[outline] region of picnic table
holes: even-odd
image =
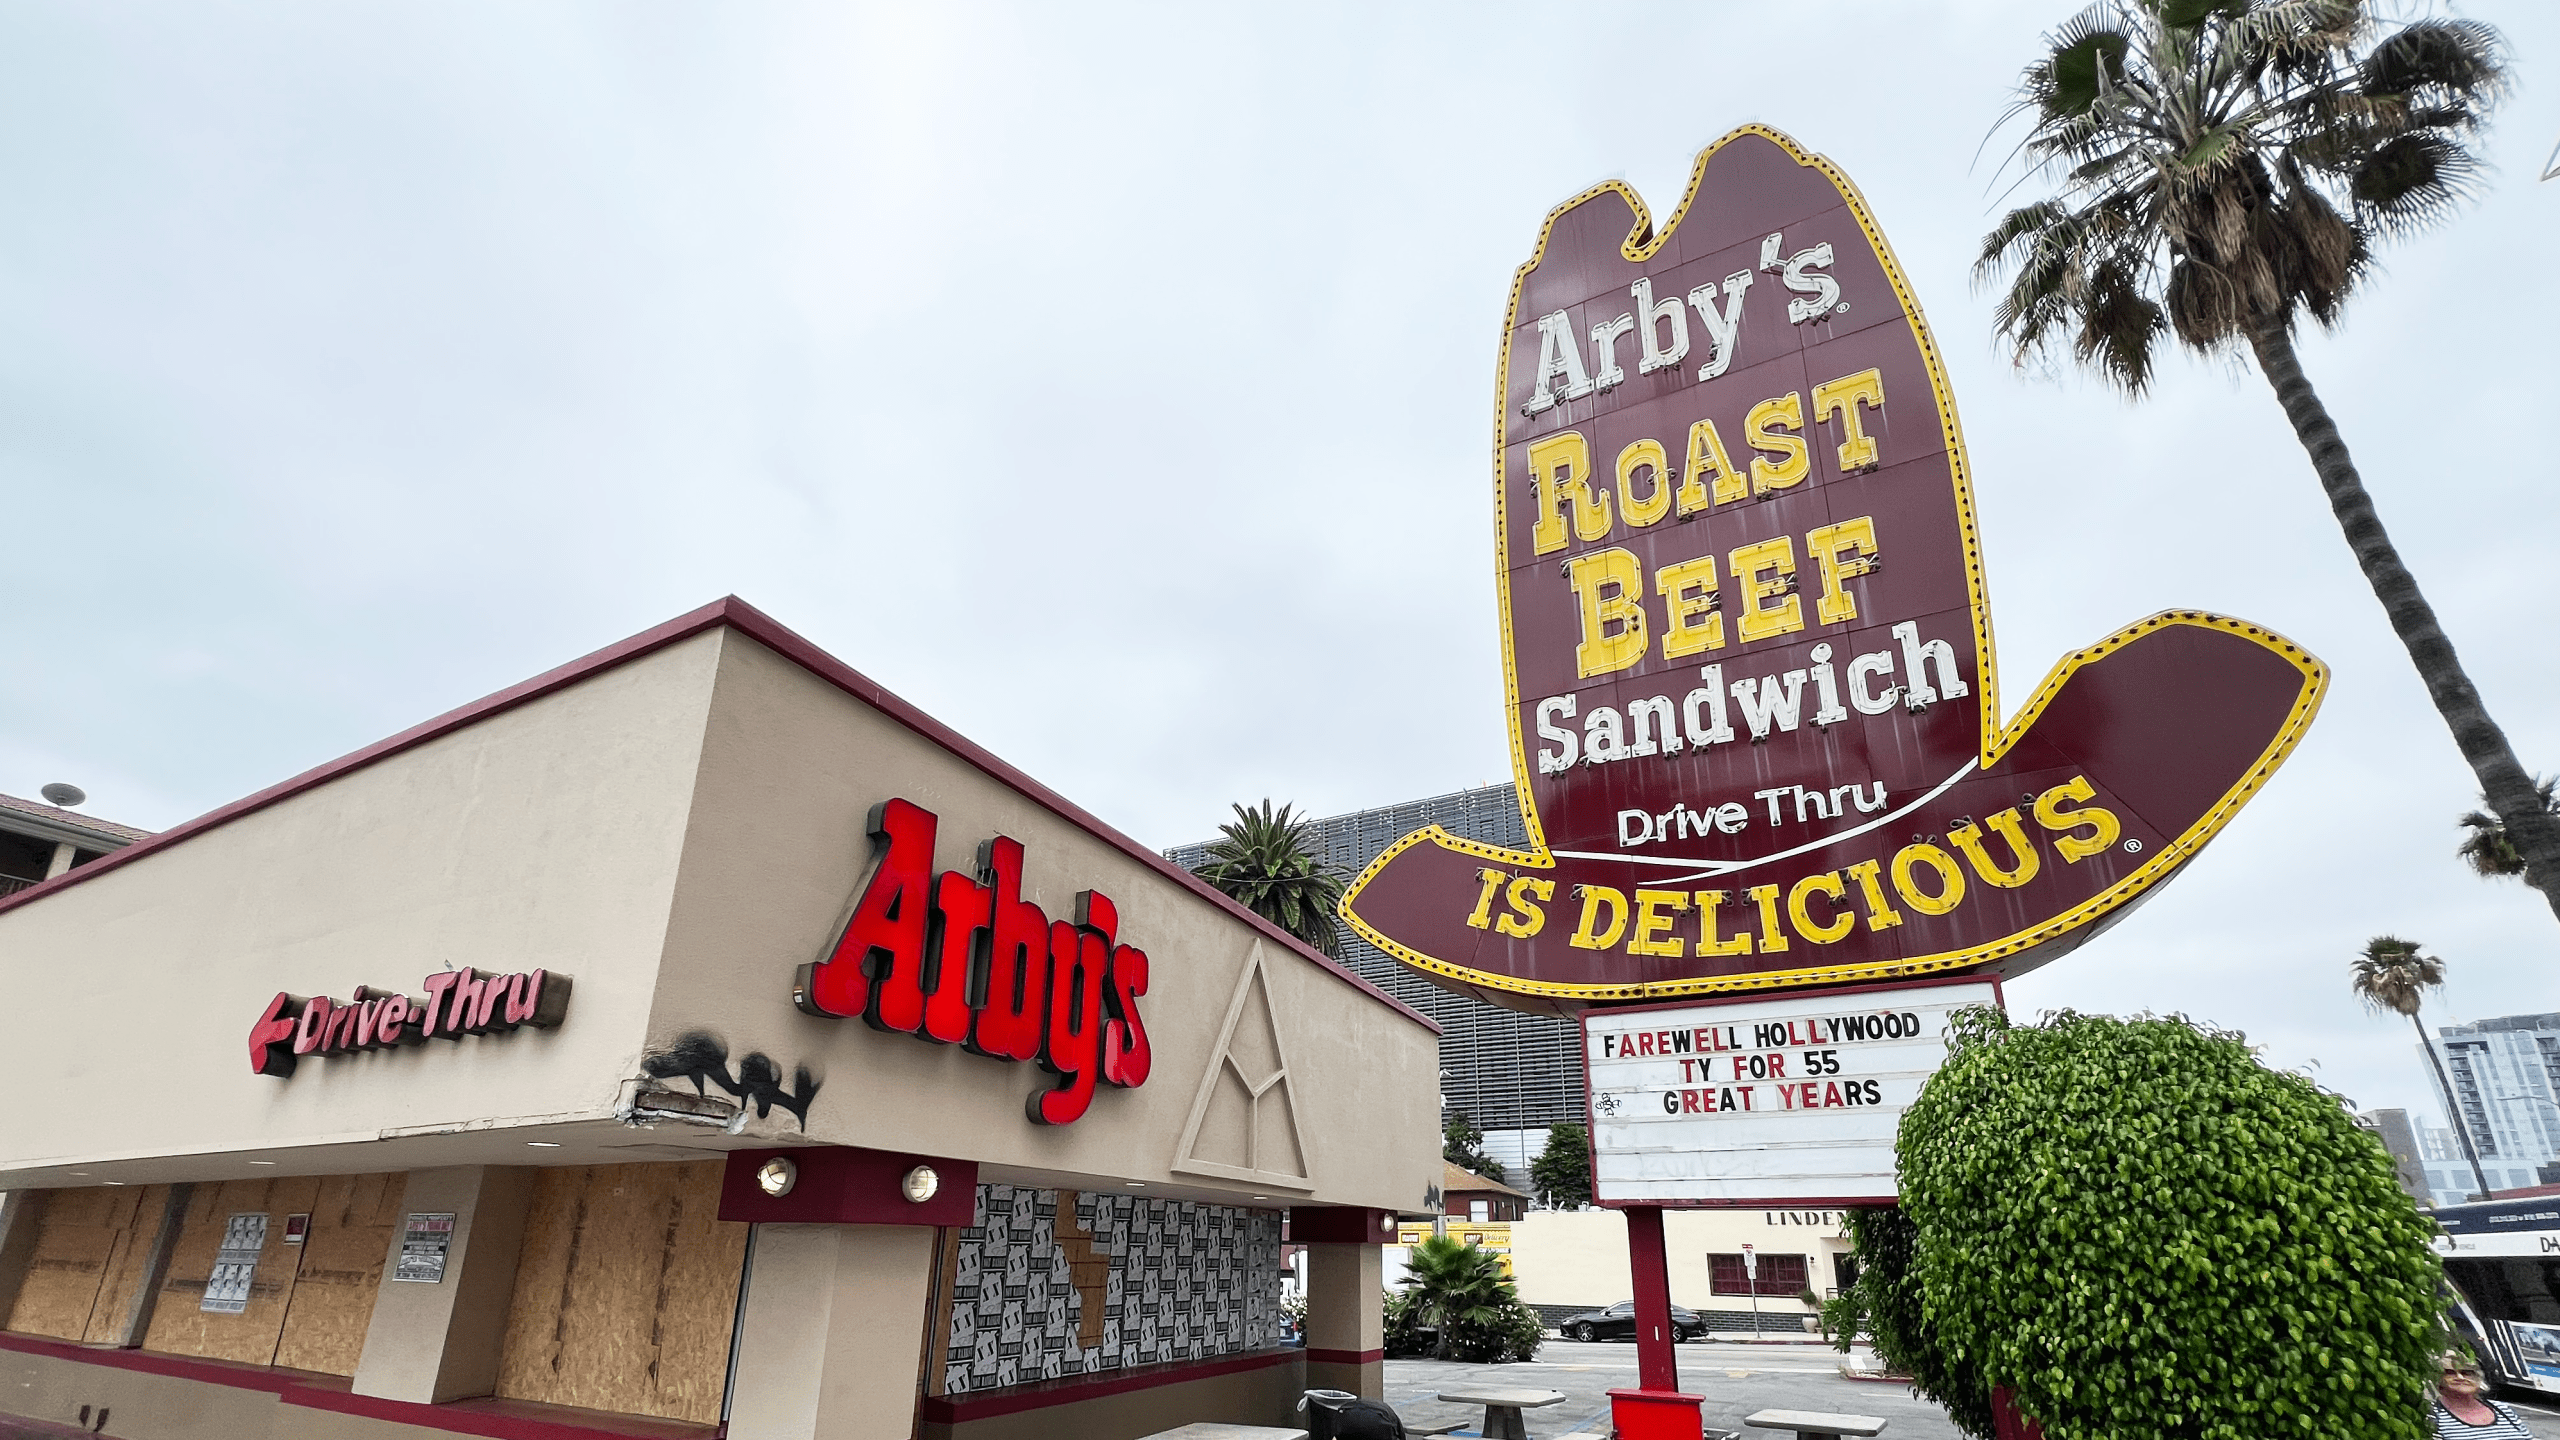
[[[1754,1428],[1795,1431],[1800,1440],[1839,1440],[1845,1436],[1871,1437],[1879,1434],[1888,1423],[1884,1418],[1780,1409],[1764,1409],[1744,1418],[1743,1425]]]
[[[1309,1440],[1309,1432],[1302,1428],[1274,1427],[1213,1422],[1194,1422],[1141,1438],[1141,1440]]]
[[[1485,1418],[1480,1433],[1488,1440],[1529,1440],[1522,1411],[1561,1403],[1567,1398],[1562,1392],[1546,1389],[1489,1387],[1469,1390],[1443,1390],[1436,1397],[1443,1402],[1485,1406]]]

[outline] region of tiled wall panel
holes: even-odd
[[[980,1185],[974,1224],[959,1234],[944,1392],[958,1394],[1145,1364],[1194,1361],[1278,1344],[1280,1216],[1273,1212],[1140,1197]],[[1060,1194],[1071,1196],[1070,1225],[1058,1224]]]

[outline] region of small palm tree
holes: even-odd
[[[2467,193],[2480,164],[2471,147],[2506,86],[2501,36],[2483,23],[2429,18],[2384,32],[2360,0],[2100,0],[2049,37],[2050,50],[2025,72],[2011,117],[2028,121],[2023,158],[2057,177],[2060,195],[2011,211],[1983,241],[1977,277],[2011,276],[1994,323],[2021,359],[2066,344],[2074,358],[2132,395],[2146,389],[2164,335],[2200,353],[2249,348],[2308,454],[2343,534],[2535,887],[2560,916],[2560,834],[2379,519],[2346,446],[2297,359],[2293,336],[2301,317],[2334,327],[2352,290],[2371,273],[2375,246],[2437,222]]]
[[[2488,1199],[2489,1191],[2475,1148],[2436,1051],[2418,1018],[2425,991],[2440,987],[2444,977],[2443,961],[2420,953],[2419,943],[2384,934],[2370,939],[2351,968],[2351,985],[2358,998],[2375,1013],[2391,1012],[2408,1017],[2417,1032],[2447,1104],[2447,1112],[2475,1178],[2478,1199]]]
[[[1206,882],[1328,957],[1340,958],[1340,941],[1336,915],[1343,889],[1342,881],[1311,852],[1312,822],[1293,817],[1290,804],[1275,809],[1268,797],[1257,807],[1232,806],[1237,820],[1219,827],[1223,838],[1207,847],[1208,861],[1196,871]]]
[[[1460,1325],[1490,1326],[1498,1323],[1517,1296],[1511,1281],[1503,1274],[1498,1254],[1443,1236],[1432,1236],[1413,1247],[1407,1260],[1407,1285],[1433,1317],[1437,1327],[1434,1356],[1446,1359],[1455,1329]]]
[[[2474,809],[2460,817],[2458,824],[2470,832],[2457,849],[2457,856],[2483,878],[2521,876],[2526,866],[2508,839],[2505,826],[2493,813]],[[2560,814],[2560,802],[2555,802],[2554,791],[2560,780],[2538,779],[2534,791],[2546,814]]]

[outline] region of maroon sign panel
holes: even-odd
[[[1360,934],[1443,983],[1529,1010],[1990,967],[2013,974],[2079,944],[2192,857],[2298,742],[2327,683],[2323,665],[2280,635],[2232,618],[2190,611],[2154,615],[2065,658],[2004,728],[1962,435],[1942,363],[1910,287],[1856,189],[1830,163],[1755,125],[1703,153],[1680,209],[1658,235],[1632,190],[1604,183],[1554,212],[1515,284],[1503,353],[1495,479],[1500,617],[1514,769],[1529,845],[1516,853],[1427,829],[1403,838],[1353,884],[1343,911]]]

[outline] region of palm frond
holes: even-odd
[[[2402,97],[2433,126],[2476,131],[2490,108],[2508,92],[2505,42],[2494,28],[2472,21],[2428,20],[2410,24],[2378,43],[2357,68],[2357,88],[2366,96]]]
[[[2524,860],[2508,838],[2505,823],[2490,809],[2467,811],[2456,823],[2470,832],[2455,852],[2481,878],[2520,878],[2526,869]],[[2545,814],[2560,815],[2560,798],[2554,795],[2560,788],[2560,777],[2537,777],[2535,788],[2538,801]]]
[[[2481,164],[2468,148],[2436,131],[2420,131],[2394,137],[2372,153],[2355,170],[2350,189],[2359,213],[2370,227],[2389,236],[2429,227],[2474,194]]]

